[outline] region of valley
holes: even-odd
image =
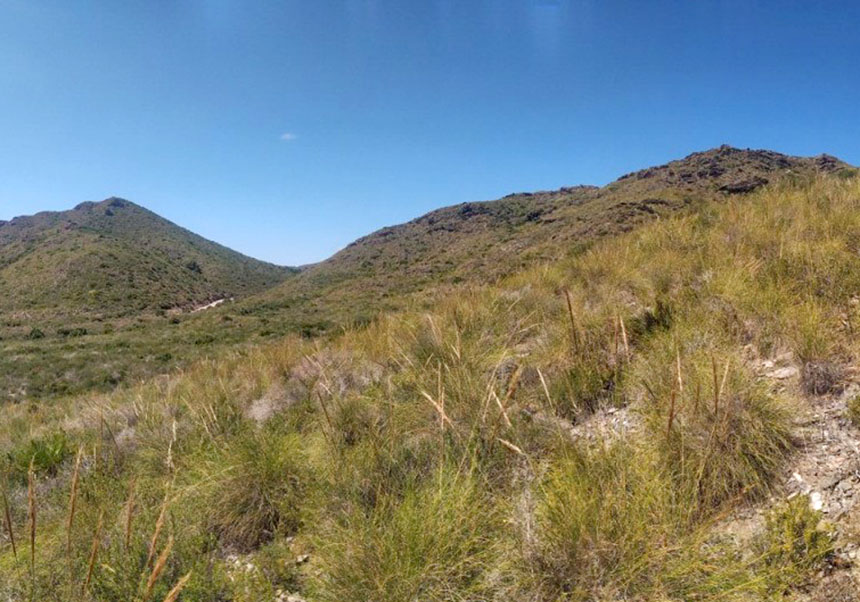
[[[86,204],[70,212],[17,219],[0,228],[0,280],[8,292],[0,306],[0,392],[10,399],[49,398],[92,390],[103,391],[187,365],[191,361],[238,345],[263,343],[291,333],[307,338],[331,335],[369,323],[379,315],[408,308],[428,307],[463,284],[493,282],[527,268],[576,256],[598,239],[623,233],[643,223],[761,187],[772,180],[807,180],[818,173],[850,173],[851,168],[833,157],[799,158],[768,151],[743,150],[724,146],[621,177],[603,188],[582,186],[542,192],[513,194],[496,201],[468,203],[440,209],[402,225],[384,228],[354,242],[330,258],[300,270],[269,265],[249,259],[190,233],[121,198]],[[205,312],[192,311],[224,297],[235,299]],[[136,241],[146,239],[147,250],[140,254]]]
[[[604,188],[582,187],[449,207],[358,240],[328,260],[296,271],[253,264],[245,286],[221,281],[211,290],[164,286],[138,299],[179,298],[181,304],[128,308],[122,294],[100,308],[70,294],[41,305],[44,336],[28,336],[38,325],[24,316],[4,333],[2,375],[12,397],[0,416],[7,516],[0,539],[0,595],[41,600],[69,590],[80,600],[170,599],[171,589],[198,600],[686,600],[853,600],[860,529],[854,495],[860,416],[857,375],[860,274],[860,180],[854,168],[831,157],[804,158],[722,147],[621,178]],[[14,310],[32,302],[21,284]],[[80,378],[114,372],[115,380]],[[236,298],[194,313],[228,295]],[[66,376],[68,388],[51,389]]]

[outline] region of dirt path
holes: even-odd
[[[190,313],[196,313],[210,309],[218,306],[229,300],[232,301],[232,298],[228,299],[229,298],[222,298],[202,306],[193,309]]]

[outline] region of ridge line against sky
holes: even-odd
[[[362,235],[458,202],[496,199],[510,193],[582,184],[603,185],[625,173],[726,143],[798,155],[833,154],[853,164],[860,163],[859,41],[860,4],[838,1],[819,6],[798,2],[631,2],[559,0],[432,1],[338,0],[243,3],[231,0],[193,0],[182,3],[132,1],[110,6],[95,2],[0,0],[0,123],[0,219],[47,210],[66,210],[83,201],[121,195],[192,231],[251,256],[294,266],[323,259]]]

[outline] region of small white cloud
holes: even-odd
[[[297,139],[297,135],[289,132],[288,132],[281,134],[280,139],[283,141],[292,141],[296,139]]]

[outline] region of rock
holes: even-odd
[[[767,376],[772,378],[781,380],[795,377],[798,373],[798,369],[793,366],[788,366],[780,368],[771,371],[767,373]]]
[[[827,154],[822,154],[815,158],[816,165],[821,171],[831,172],[841,168],[845,165],[835,157]]]
[[[849,572],[845,571],[840,571],[828,576],[822,576],[810,593],[808,600],[811,602],[858,602],[860,599],[857,595],[858,588],[858,584]]]
[[[296,564],[303,564],[308,562],[310,558],[310,554],[302,554],[296,558]]]
[[[810,495],[810,506],[813,510],[818,511],[822,510],[824,505],[823,500],[821,493],[817,491],[813,491]]]
[[[741,194],[750,192],[768,183],[768,180],[762,177],[755,176],[750,178],[741,178],[728,183],[720,187],[719,190],[730,194]]]
[[[838,476],[826,480],[822,486],[822,490],[829,490],[833,488],[839,484],[842,479]]]

